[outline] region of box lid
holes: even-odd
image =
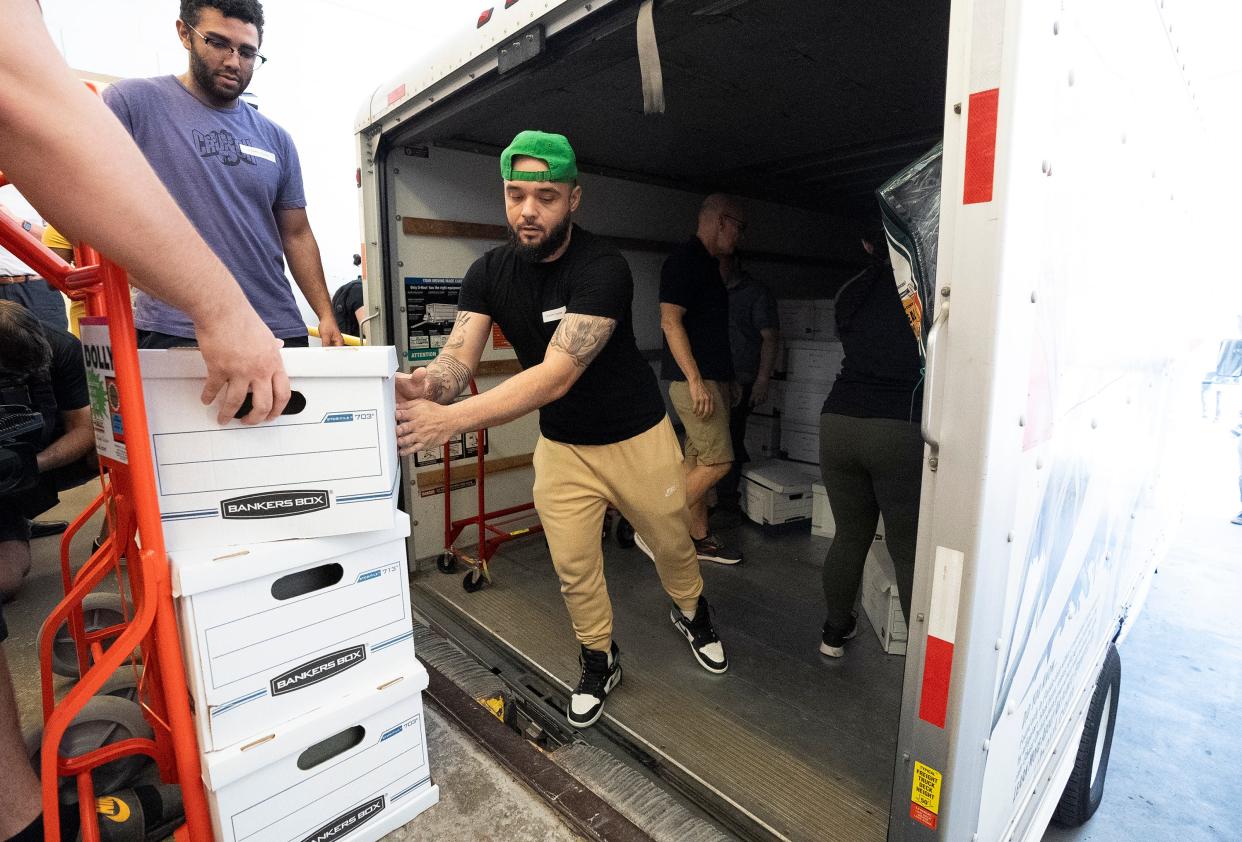
[[[303,378],[348,377],[389,377],[397,370],[396,349],[391,346],[369,346],[365,347],[331,347],[282,349],[281,353],[288,376]],[[194,348],[175,349],[139,350],[139,357],[143,380],[206,378],[206,367],[200,352]]]
[[[811,485],[819,475],[817,470],[800,464],[782,460],[767,460],[765,461],[749,463],[743,470],[743,476],[749,480],[779,493],[805,493],[810,491]]]
[[[359,687],[357,693],[340,697],[338,701],[282,723],[271,734],[256,734],[254,739],[220,750],[202,753],[201,768],[204,782],[209,789],[218,791],[263,768],[302,751],[334,734],[360,723],[379,712],[423,691],[428,685],[428,674],[420,662],[411,657],[409,669],[365,688]]]
[[[284,571],[309,566],[353,552],[408,537],[411,530],[410,517],[398,509],[395,524],[391,529],[368,532],[228,546],[174,550],[169,552],[174,596],[185,597]]]

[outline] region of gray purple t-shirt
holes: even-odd
[[[122,122],[180,207],[209,246],[235,276],[252,305],[277,337],[305,336],[306,328],[285,273],[284,251],[276,220],[276,211],[306,207],[298,154],[288,132],[240,100],[231,108],[214,108],[201,103],[173,76],[119,81],[105,90],[103,100]],[[194,336],[193,324],[184,313],[143,292],[135,300],[135,327],[188,338]],[[166,259],[175,262],[178,255],[170,254]]]

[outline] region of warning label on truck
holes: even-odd
[[[461,278],[443,278],[405,277],[406,299],[405,303],[408,329],[407,344],[407,363],[425,364],[433,360],[447,341],[456,319],[458,298],[461,285]]]
[[[942,774],[928,766],[916,761],[913,776],[910,813],[911,818],[932,829],[936,829],[941,795]]]

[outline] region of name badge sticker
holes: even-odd
[[[548,311],[544,311],[542,315],[544,324],[560,320],[566,313],[566,307],[562,306]]]

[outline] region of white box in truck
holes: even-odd
[[[1168,296],[1167,285],[1208,277],[1200,243],[1210,222],[1199,194],[1197,124],[1172,15],[1162,4],[1098,0],[953,0],[948,3],[947,80],[940,101],[943,150],[935,286],[928,296],[922,500],[903,695],[886,826],[891,842],[1038,840],[1055,810],[1069,824],[1085,821],[1100,801],[1111,717],[1105,715],[1117,697],[1117,643],[1132,625],[1175,522],[1166,403],[1193,337],[1171,315],[1186,310],[1194,296]],[[487,95],[535,78],[558,93],[557,62],[607,46],[609,65],[631,71],[638,0],[574,0],[498,10],[489,25],[376,91],[358,120],[361,203],[368,267],[385,267],[368,280],[368,298],[392,340],[401,341],[400,279],[413,261],[430,277],[460,272],[485,248],[502,240],[494,164],[500,129],[516,129],[511,100],[501,109]],[[588,151],[618,137],[642,152],[625,161],[595,160],[586,187],[615,201],[587,203],[588,226],[649,243],[624,249],[636,277],[657,277],[661,258],[650,246],[650,226],[679,232],[696,211],[696,195],[666,186],[685,173],[641,171],[708,134],[713,149],[731,149],[734,167],[794,171],[798,161],[764,162],[759,141],[689,125],[675,96],[658,122],[636,123],[637,94],[609,76],[630,99],[603,97],[560,110],[558,127]],[[703,52],[666,74],[670,86],[692,65],[704,87],[685,98],[708,98],[727,67],[704,33],[713,26],[764,57],[757,71],[769,122],[847,93],[827,84],[820,55],[845,56],[828,27],[807,54],[778,24],[821,12],[831,4],[808,1],[787,4],[682,2],[655,4],[657,44],[662,20],[675,20],[678,50]],[[755,835],[797,839],[783,821],[797,803],[742,807],[743,795],[697,780],[710,808],[746,822]],[[502,72],[500,51],[536,26],[554,54]],[[653,288],[635,283],[635,331],[643,348],[659,347]],[[431,240],[401,222],[409,214],[470,223],[454,238]],[[769,198],[754,201],[753,239],[797,221]],[[471,131],[434,146],[434,129],[464,113]],[[864,95],[897,98],[915,80],[888,77]],[[883,814],[864,798],[840,798],[841,816]],[[816,329],[804,311],[786,311],[796,336]],[[435,554],[434,535],[415,534],[415,555]],[[834,815],[817,826],[820,834],[847,833]],[[883,831],[867,830],[828,838],[879,839]],[[702,147],[689,146],[681,163],[692,168]],[[885,3],[851,13],[881,18]],[[829,294],[803,288],[789,300]],[[821,223],[802,240],[828,236]],[[786,769],[790,781],[813,768]],[[654,742],[642,748],[666,761]]]

